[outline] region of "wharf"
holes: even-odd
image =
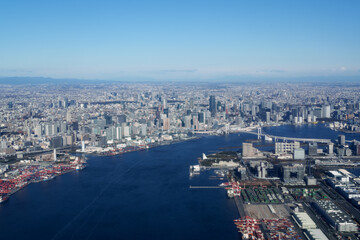
[[[241,199],[240,197],[236,196],[234,196],[234,199],[240,216],[240,218],[243,217],[247,216],[247,215],[244,208],[243,204],[244,204]]]
[[[220,186],[191,186],[191,184],[189,188],[192,189],[211,189],[220,188],[224,188]]]

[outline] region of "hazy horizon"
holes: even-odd
[[[127,1],[69,1],[53,2],[37,0],[31,1],[20,0],[0,3],[0,77],[38,77],[115,80],[124,79],[189,80],[233,79],[246,77],[269,79],[273,78],[340,77],[360,77],[360,60],[359,1],[235,1],[184,1],[179,2],[157,1],[145,1],[138,3]]]

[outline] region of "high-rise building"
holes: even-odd
[[[328,146],[328,154],[331,155],[333,154],[334,146],[334,144],[333,143],[329,143]]]
[[[300,148],[300,143],[298,142],[276,142],[275,145],[275,152],[276,154],[287,153],[293,153],[294,151],[294,149]]]
[[[192,121],[193,128],[197,130],[199,129],[199,124],[198,117],[197,116],[193,116]]]
[[[270,118],[271,114],[268,110],[266,113],[266,122],[269,123],[270,122]]]
[[[323,113],[322,108],[316,107],[318,108],[314,108],[313,112],[313,116],[316,116],[316,118],[322,118],[323,117]]]
[[[146,136],[147,134],[147,125],[146,124],[142,124],[141,127],[141,134],[142,136]],[[170,123],[169,124],[170,126]]]
[[[338,138],[338,143],[343,146],[345,145],[345,135],[339,135]]]
[[[107,125],[111,125],[112,123],[112,116],[108,115],[106,115],[104,116],[105,120],[105,124]]]
[[[184,127],[187,128],[191,128],[191,116],[184,116]]]
[[[253,145],[252,143],[247,143],[243,142],[242,147],[242,156],[245,157],[250,157],[254,156],[254,152]]]
[[[211,116],[214,117],[215,117],[216,113],[216,101],[215,96],[211,95],[209,99],[209,111],[211,112]]]
[[[118,115],[117,118],[117,123],[121,124],[122,123],[126,123],[126,115],[122,114],[123,115]]]
[[[163,130],[166,131],[170,129],[170,119],[169,118],[165,118],[161,121],[163,121]]]
[[[129,126],[124,126],[123,131],[123,136],[125,137],[129,137],[130,135],[130,130]]]
[[[313,142],[315,143],[309,143],[308,146],[308,155],[312,156],[317,155],[317,143]]]
[[[122,138],[122,128],[120,127],[116,127],[116,139],[119,140]]]
[[[58,148],[63,147],[63,138],[60,136],[56,136],[58,137],[53,137],[50,142],[51,142],[51,146],[54,148]]]
[[[72,114],[69,110],[66,115],[66,120],[67,122],[71,122],[72,120]]]
[[[330,105],[326,105],[322,107],[322,112],[323,110],[322,117],[325,118],[330,118]]]
[[[40,124],[36,126],[34,131],[35,133],[35,135],[39,136],[37,137],[42,137],[42,127]]]
[[[205,113],[204,112],[200,112],[199,114],[198,112],[198,121],[201,123],[205,123]]]

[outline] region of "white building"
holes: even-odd
[[[287,153],[294,153],[294,150],[300,148],[300,143],[298,142],[290,142],[292,143],[286,142],[276,142],[275,145],[275,152],[276,154]]]

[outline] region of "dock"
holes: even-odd
[[[234,199],[240,216],[240,218],[243,217],[247,216],[247,215],[244,208],[243,203],[241,199],[241,197],[235,196],[234,195]]]

